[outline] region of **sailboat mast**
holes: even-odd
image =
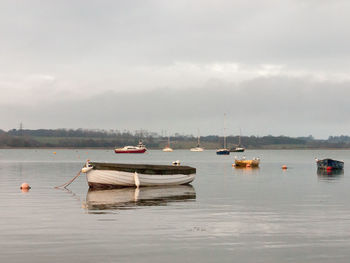
[[[200,146],[200,142],[199,129],[198,128],[197,133],[198,143],[197,141],[198,148]]]
[[[226,130],[225,125],[225,121],[226,113],[224,113],[224,127],[223,131],[224,135],[224,149],[226,149],[226,141],[225,128]]]
[[[240,129],[239,142],[239,147],[241,144],[241,127]]]

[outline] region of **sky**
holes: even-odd
[[[226,134],[237,134],[262,136],[267,135],[305,136],[312,135],[317,138],[326,138],[331,135],[350,134],[349,104],[350,90],[350,1],[336,0],[230,0],[159,1],[149,0],[130,1],[104,0],[16,0],[0,0],[0,129],[6,130],[19,127],[20,123],[27,129],[50,128],[72,128],[133,130],[144,129],[157,132],[165,130],[169,133],[196,134],[198,128],[202,135],[216,134],[222,135],[225,121]]]

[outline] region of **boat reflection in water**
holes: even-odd
[[[336,180],[344,176],[344,170],[342,169],[324,170],[326,169],[317,169],[317,174],[319,178],[319,179],[323,180],[327,180],[331,181],[332,180]]]
[[[137,188],[131,187],[106,190],[90,190],[87,192],[86,201],[84,207],[90,211],[103,210],[134,209],[140,206],[165,206],[172,202],[177,202],[194,201],[196,198],[196,192],[192,185],[176,185],[178,186],[156,187],[145,187]]]
[[[233,166],[234,170],[233,170],[235,174],[240,175],[258,175],[260,170],[260,168],[258,167],[247,167]]]

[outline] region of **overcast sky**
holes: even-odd
[[[311,134],[318,138],[325,138],[329,135],[350,134],[350,99],[350,1],[336,0],[247,0],[150,1],[58,0],[26,1],[0,0],[0,129],[18,128],[21,121],[25,128],[90,128],[132,130],[143,128],[152,131],[167,130],[172,133],[196,134],[198,127],[202,135],[223,133],[223,114],[227,113],[226,124],[227,134],[238,134],[241,127],[244,135],[269,135],[306,136]]]

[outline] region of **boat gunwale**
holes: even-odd
[[[142,164],[136,164],[114,163],[108,163],[90,162],[94,170],[110,170],[128,172],[132,173],[149,174],[165,175],[178,174],[183,174],[188,175],[197,173],[195,168],[188,166],[182,166],[164,165]]]

